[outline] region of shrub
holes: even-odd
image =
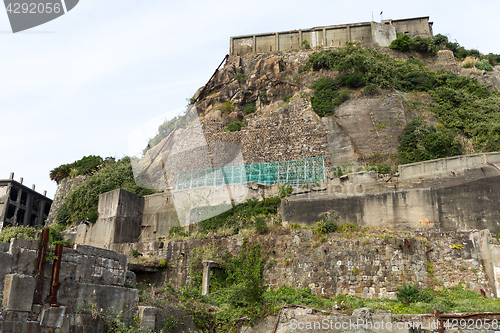
[[[292,94],[287,94],[286,96],[282,97],[282,100],[285,102],[289,102],[293,96],[293,92]]]
[[[30,240],[37,240],[36,234],[36,230],[35,229],[30,227],[16,226],[10,226],[3,228],[0,234],[0,242],[6,243],[10,243],[10,240],[13,238],[25,239]]]
[[[255,105],[256,104],[250,103],[245,106],[244,113],[248,115],[248,114],[252,114],[252,113],[256,112],[257,109]]]
[[[330,78],[325,76],[318,79],[311,87],[311,88],[315,90],[313,95],[311,98],[312,107],[317,114],[321,117],[329,116],[334,115],[335,111],[335,106],[339,105],[342,103],[339,97],[338,88],[339,86],[336,80]]]
[[[244,127],[246,126],[244,122],[239,121],[235,121],[229,124],[228,124],[224,131],[227,132],[232,132],[239,131]]]
[[[344,102],[348,100],[350,97],[351,91],[347,89],[342,89],[344,90],[339,91],[339,97],[340,101]]]
[[[259,217],[255,217],[255,227],[258,234],[264,234],[269,230],[264,216],[257,216]]]
[[[308,49],[312,48],[311,47],[308,41],[309,40],[302,40],[301,44],[303,48]]]
[[[410,46],[412,45],[411,39],[409,35],[403,34],[392,41],[389,47],[392,49],[395,49],[402,52],[407,52],[410,50]]]
[[[434,295],[432,291],[428,289],[421,290],[415,285],[409,285],[405,284],[398,288],[396,294],[399,301],[404,302],[408,300],[409,303],[418,303],[416,302],[431,303],[434,299]]]
[[[368,84],[363,90],[363,94],[369,96],[375,95],[378,91],[378,86],[374,84]]]
[[[138,258],[140,256],[140,252],[139,251],[135,249],[131,249],[131,254],[134,258]]]
[[[349,223],[345,224],[339,225],[337,230],[340,232],[356,232],[359,228],[352,223]]]
[[[98,167],[102,165],[105,161],[100,156],[88,155],[90,156],[85,156],[81,159],[74,162],[70,164],[64,164],[58,167],[51,170],[49,175],[51,180],[55,181],[59,184],[61,180],[70,176],[72,177],[80,175],[88,175],[98,170]],[[107,158],[106,161],[107,162],[110,158]]]
[[[368,168],[369,171],[376,171],[377,173],[384,174],[389,174],[391,171],[391,169],[387,164],[383,163],[375,163],[368,166]]]
[[[424,124],[421,120],[415,119],[406,125],[398,139],[401,145],[398,148],[400,160],[403,164],[458,155],[460,155],[462,151],[461,145],[456,138],[452,131],[444,129],[438,132],[434,126]]]
[[[346,86],[350,88],[357,88],[362,87],[366,84],[366,80],[363,74],[363,73],[357,71],[347,74],[342,74],[336,79],[339,81],[340,85]]]
[[[235,78],[240,84],[244,84],[246,81],[246,77],[248,76],[240,73],[236,75]]]
[[[293,187],[290,185],[288,184],[284,184],[286,185],[279,186],[279,190],[280,198],[285,198],[289,196],[293,191]]]
[[[324,234],[333,232],[337,231],[338,227],[337,222],[335,219],[329,218],[328,219],[322,220],[316,223],[316,231],[321,234]]]
[[[226,101],[224,104],[224,111],[228,113],[230,113],[234,110],[234,106],[233,102],[229,101]]]
[[[66,203],[63,203],[59,209],[56,216],[56,220],[58,224],[67,224],[70,219],[70,213],[68,209],[68,207]]]
[[[169,231],[169,235],[170,237],[175,236],[182,236],[182,237],[186,236],[185,231],[184,233],[184,228],[180,226],[173,226]]]
[[[475,67],[481,70],[490,71],[494,70],[493,69],[493,66],[491,65],[487,59],[484,59],[477,63],[476,63]]]

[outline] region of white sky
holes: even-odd
[[[57,185],[48,178],[50,170],[62,164],[70,163],[87,155],[113,156],[119,158],[129,154],[129,135],[140,125],[156,118],[154,129],[159,120],[172,117],[180,113],[189,97],[208,80],[217,66],[228,52],[229,36],[310,28],[317,26],[371,21],[372,13],[377,22],[383,9],[383,19],[394,19],[427,16],[434,22],[434,33],[448,34],[466,48],[475,48],[484,53],[500,53],[500,19],[500,4],[497,0],[459,1],[315,1],[264,1],[260,0],[242,1],[99,0],[80,0],[79,4],[67,14],[53,21],[21,33],[12,34],[6,12],[0,9],[0,136],[0,179],[5,179],[14,171],[16,180],[23,176],[25,185],[35,184],[38,191],[48,190],[48,196],[53,198]]]

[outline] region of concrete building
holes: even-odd
[[[433,32],[432,28],[433,26],[433,22],[429,22],[429,18],[428,16],[422,17],[394,20],[390,19],[381,21],[386,25],[390,25],[394,26],[397,32],[399,32],[410,35],[412,37],[419,35],[423,37],[428,37],[433,36]]]
[[[380,23],[376,22],[368,22],[318,27],[308,29],[238,36],[230,38],[230,55],[240,55],[255,52],[266,52],[290,50],[304,48],[303,41],[307,41],[311,47],[325,47],[342,46],[347,42],[352,42],[356,41],[368,44],[376,44],[380,46],[389,46],[392,41],[397,38],[397,32],[401,32],[413,36],[419,35],[426,37],[433,35],[432,28],[432,22],[429,22],[429,17],[414,18],[395,20],[390,19],[384,20]]]
[[[43,195],[35,191],[35,184],[30,188],[22,184],[22,177],[19,182],[14,180],[14,174],[11,172],[10,179],[4,180],[0,180],[0,230],[6,226],[30,226],[34,227],[43,225],[44,220],[47,218],[53,200],[46,197],[46,190]]]

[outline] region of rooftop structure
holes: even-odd
[[[266,52],[290,50],[303,48],[308,46],[313,47],[342,46],[347,42],[354,42],[356,41],[368,44],[376,44],[380,46],[389,46],[392,41],[397,38],[397,32],[401,32],[413,36],[419,35],[424,37],[433,36],[432,27],[433,23],[429,21],[429,16],[395,20],[390,19],[384,20],[380,23],[376,22],[368,22],[318,27],[307,29],[238,36],[230,38],[230,55],[240,55],[255,52]]]

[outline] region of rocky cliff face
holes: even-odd
[[[58,186],[48,217],[46,221],[47,226],[53,223],[57,216],[58,211],[72,191],[76,190],[80,186],[82,185],[84,181],[89,177],[87,176],[81,175],[71,178],[66,178],[61,181]]]
[[[438,122],[428,109],[433,100],[426,93],[405,93],[391,89],[381,90],[370,96],[366,96],[360,91],[351,91],[349,98],[337,108],[335,116],[321,118],[313,111],[310,101],[313,92],[309,87],[321,76],[337,77],[338,71],[301,72],[300,68],[305,65],[312,50],[294,51],[264,53],[230,57],[225,65],[207,87],[196,106],[204,138],[208,146],[221,142],[228,142],[238,147],[246,164],[293,160],[312,157],[327,156],[326,163],[328,167],[342,166],[346,170],[354,170],[366,163],[386,163],[394,169],[397,165],[398,136],[413,116],[420,116],[429,123]],[[451,51],[439,51],[436,57],[423,56],[419,54],[408,54],[385,48],[378,50],[397,60],[406,61],[410,56],[421,59],[430,70],[444,69],[476,79],[492,90],[500,90],[500,66],[492,72],[484,72],[462,68],[455,60]],[[146,154],[145,160],[153,162],[150,172],[161,178],[162,169],[159,158],[154,158],[162,148],[162,154],[167,156],[170,151],[166,139]],[[236,121],[244,122],[246,126],[235,132],[226,132],[226,125]],[[180,170],[193,169],[193,162],[174,168]],[[179,129],[172,136],[178,136],[184,129]],[[175,180],[175,173],[167,178]],[[248,112],[254,107],[256,112]]]

